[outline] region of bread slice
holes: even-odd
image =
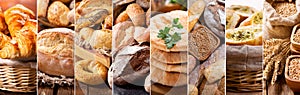
[[[178,52],[165,52],[161,50],[157,49],[153,47],[151,49],[151,54],[152,58],[153,58],[161,62],[161,63],[176,64],[186,63],[187,61],[187,53],[186,51]]]
[[[220,43],[220,39],[207,28],[205,26],[201,25],[195,29],[190,33],[189,34],[189,52],[199,60],[202,61],[208,58],[219,45]]]
[[[186,85],[187,83],[187,74],[181,73],[167,72],[157,68],[153,66],[150,66],[151,70],[150,71],[151,79],[152,81],[163,85],[170,86],[179,86]]]

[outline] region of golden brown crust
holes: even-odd
[[[0,6],[0,32],[4,32],[7,28],[7,26],[5,22],[4,15],[3,11],[2,10]]]
[[[110,15],[105,18],[104,23],[102,26],[102,29],[110,29],[111,31],[112,27],[112,23],[113,19],[112,21],[113,17],[111,13]]]
[[[68,7],[61,2],[60,1],[56,1],[54,2],[50,5],[48,9],[47,18],[51,24],[53,24],[59,26],[67,26],[69,23],[68,17],[67,17],[70,10]]]
[[[61,75],[70,76],[74,76],[73,56],[74,42],[73,37],[74,39],[74,31],[71,30],[66,28],[55,28],[51,29],[48,29],[44,30],[39,33],[37,41],[38,53],[38,69],[48,74],[53,75],[59,76]]]
[[[35,52],[36,48],[36,44],[35,46],[36,40],[36,27],[37,21],[33,19],[35,19],[34,13],[29,9],[23,6],[24,5],[17,5],[10,8],[4,12],[4,16],[7,26],[8,24],[8,29],[10,33],[10,37],[5,35],[6,34],[0,34],[2,37],[1,45],[0,49],[0,58],[13,58],[11,59],[20,58],[28,58],[33,56],[37,53]]]
[[[104,83],[107,77],[107,75],[108,71],[106,67],[100,63],[96,61],[88,60],[80,60],[82,61],[78,61],[75,65],[75,78],[78,80],[87,84],[94,85],[96,85]]]
[[[137,4],[135,3],[128,5],[126,9],[126,11],[130,19],[131,19],[135,26],[145,26],[146,22],[145,14],[144,10]]]
[[[118,23],[126,21],[130,19],[126,11],[122,11],[124,12],[120,13],[118,17],[116,18],[115,23],[115,24],[119,24]]]

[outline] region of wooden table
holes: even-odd
[[[76,95],[112,95],[112,91],[108,85],[107,83],[98,85],[90,85],[80,82],[77,81],[76,84],[77,82],[76,87]]]
[[[13,92],[6,91],[2,90],[0,90],[0,95],[36,95],[36,92],[25,93]]]
[[[63,86],[65,87],[59,86],[55,86],[52,88],[51,86],[47,86],[43,85],[44,86],[39,85],[38,90],[38,95],[74,95],[74,87],[72,86]]]

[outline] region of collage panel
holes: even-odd
[[[226,48],[226,95],[235,95],[239,94],[244,95],[244,94],[255,95],[262,95],[262,80],[263,76],[262,69],[263,62],[262,61],[263,50],[262,43],[263,32],[262,28],[263,20],[263,0],[243,0],[243,2],[239,2],[239,0],[226,0],[226,30],[225,34]]]
[[[152,0],[151,3],[150,34],[151,53],[150,58],[150,75],[147,79],[148,84],[151,89],[150,91],[151,95],[186,95],[188,88],[187,84],[188,76],[187,77],[188,69],[188,64],[187,60],[188,56],[187,54],[188,46],[188,33],[187,31],[188,27],[188,23],[187,0],[172,0],[174,1],[166,0]]]
[[[38,31],[36,43],[37,47],[38,75],[38,95],[73,95],[74,93],[74,55],[73,57],[74,51],[74,23],[69,15],[74,14],[70,10],[74,9],[74,0],[37,0],[37,9],[38,27]]]
[[[108,78],[108,70],[110,66],[111,62],[112,40],[112,0],[75,0],[75,9],[70,10],[74,12],[75,24],[75,71],[76,95],[112,95],[112,89],[109,85]]]
[[[263,91],[264,95],[296,95],[300,94],[300,65],[299,56],[300,58],[299,47],[299,36],[298,30],[299,32],[300,15],[299,11],[300,5],[300,0],[286,0],[280,1],[272,0],[265,0],[264,3],[264,10],[263,29],[264,33],[263,42],[264,53],[263,58],[264,56],[263,62],[264,60],[263,69]]]
[[[36,0],[17,0],[10,2],[5,1],[1,0],[0,3],[0,85],[0,90],[1,94],[7,95],[26,94],[31,94],[35,95],[37,92],[37,75],[36,71],[37,71],[36,65],[37,61],[36,46],[37,28],[36,9]]]
[[[188,39],[189,45],[188,49],[189,53],[189,72],[190,70],[189,77],[189,95],[225,95],[225,43],[224,39],[225,29],[225,0],[189,0],[189,5],[188,9],[189,15],[189,24]]]
[[[110,85],[113,89],[113,94],[116,95],[150,95],[149,90],[147,86],[146,77],[149,77],[150,67],[150,31],[149,27],[150,21],[149,23],[150,15],[150,0],[113,0],[113,22],[112,45],[112,63],[109,69],[108,76],[108,80]]]

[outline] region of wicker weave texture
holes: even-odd
[[[263,75],[262,70],[256,71],[239,71],[227,70],[226,73],[226,87],[227,91],[234,92],[251,92],[262,91],[262,77]]]
[[[34,92],[36,91],[37,83],[36,76],[36,69],[28,67],[22,67],[4,66],[0,66],[0,88],[1,90],[5,90],[15,92]]]

